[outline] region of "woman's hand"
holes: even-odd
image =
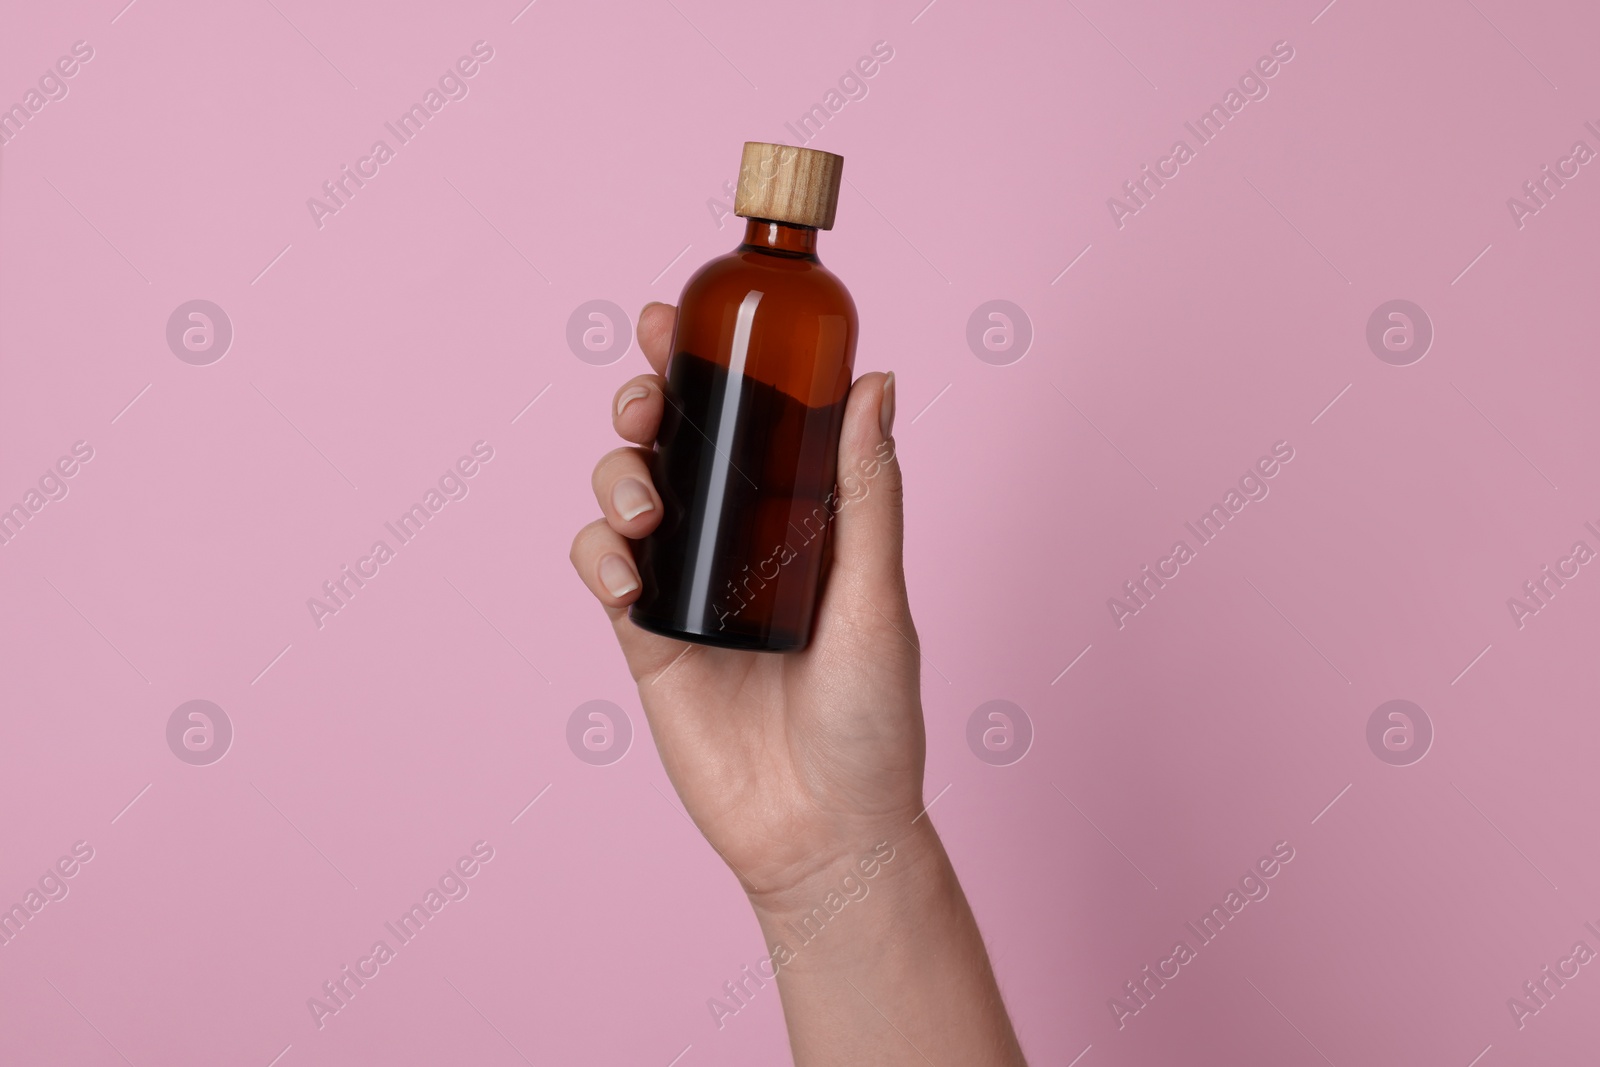
[[[822,869],[905,835],[922,807],[924,744],[916,633],[909,614],[902,564],[901,474],[890,434],[893,417],[893,377],[877,373],[862,376],[850,390],[839,453],[840,480],[850,472],[866,491],[854,490],[833,521],[834,556],[810,646],[793,655],[738,651],[684,643],[634,627],[626,611],[640,591],[628,538],[642,538],[659,524],[663,510],[646,462],[662,418],[664,377],[676,310],[654,303],[641,312],[638,331],[641,347],[656,372],[628,381],[617,393],[611,415],[619,436],[639,447],[621,447],[600,459],[592,483],[604,517],[579,531],[572,548],[572,563],[609,614],[668,774],[696,824],[757,902],[777,901]]]

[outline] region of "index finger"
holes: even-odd
[[[645,305],[640,312],[636,331],[641,349],[654,371],[659,375],[665,376],[676,319],[676,308],[671,305],[657,302],[652,302]]]

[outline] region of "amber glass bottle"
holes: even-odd
[[[842,503],[834,490],[838,445],[852,370],[858,318],[849,292],[816,256],[817,231],[832,229],[843,158],[814,150],[752,142],[745,144],[734,211],[748,220],[742,245],[698,269],[682,291],[667,372],[666,403],[651,470],[665,509],[660,527],[634,546],[643,591],[629,613],[635,625],[682,640],[739,649],[785,651],[807,645],[830,553],[833,522]]]

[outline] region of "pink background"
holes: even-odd
[[[11,6],[0,39],[0,103],[16,102],[79,39],[95,54],[0,153],[0,503],[9,508],[79,439],[95,455],[0,553],[0,904],[11,905],[77,840],[95,856],[0,954],[0,1062],[85,1064],[768,1063],[787,1057],[779,1001],[769,988],[718,1030],[706,1002],[763,948],[736,881],[676,808],[606,622],[565,559],[572,532],[595,515],[590,464],[613,443],[605,406],[642,355],[595,367],[568,348],[567,319],[585,301],[673,301],[691,270],[738,239],[711,211],[746,139],[774,140],[881,39],[895,54],[812,143],[847,157],[837,228],[820,247],[862,309],[858,368],[898,372],[912,601],[924,643],[929,795],[1033,1064],[1569,1064],[1600,1037],[1600,966],[1587,966],[1520,1029],[1506,1003],[1600,924],[1595,832],[1600,575],[1588,566],[1520,630],[1505,602],[1600,523],[1594,308],[1600,180],[1589,165],[1519,229],[1506,202],[1600,123],[1599,13],[1589,4],[1498,0],[997,4],[956,0],[756,6],[698,0],[377,5],[99,0]],[[479,839],[495,849],[469,889],[319,1031],[306,1004]],[[1278,440],[1295,450],[1270,487],[1120,630],[1106,604]],[[1296,850],[1270,889],[1122,1028],[1107,1005],[1280,840]],[[480,439],[495,458],[321,630],[305,604]],[[305,205],[479,39],[495,54],[428,126],[319,230]],[[1254,101],[1119,230],[1106,205],[1279,40],[1295,51]],[[992,767],[966,746],[968,716],[992,698],[1021,705],[1036,733],[1025,759]],[[581,763],[564,740],[574,708],[614,700],[633,720],[634,747],[608,767]],[[1364,338],[1373,309],[1398,297],[1422,306],[1437,337],[1411,366],[1380,362]],[[1419,704],[1436,732],[1426,759],[1393,767],[1367,746],[1367,718],[1391,698]],[[224,760],[192,767],[167,747],[168,716],[193,698],[221,706],[236,732]],[[236,336],[209,367],[179,361],[164,336],[173,309],[197,297],[222,306]],[[1023,359],[992,366],[967,346],[967,318],[991,298],[1018,304],[1035,333]]]

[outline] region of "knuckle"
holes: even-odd
[[[595,537],[597,530],[605,525],[605,520],[601,519],[590,522],[578,530],[569,549],[569,558],[574,567],[581,570],[583,560],[589,553],[589,548]]]

